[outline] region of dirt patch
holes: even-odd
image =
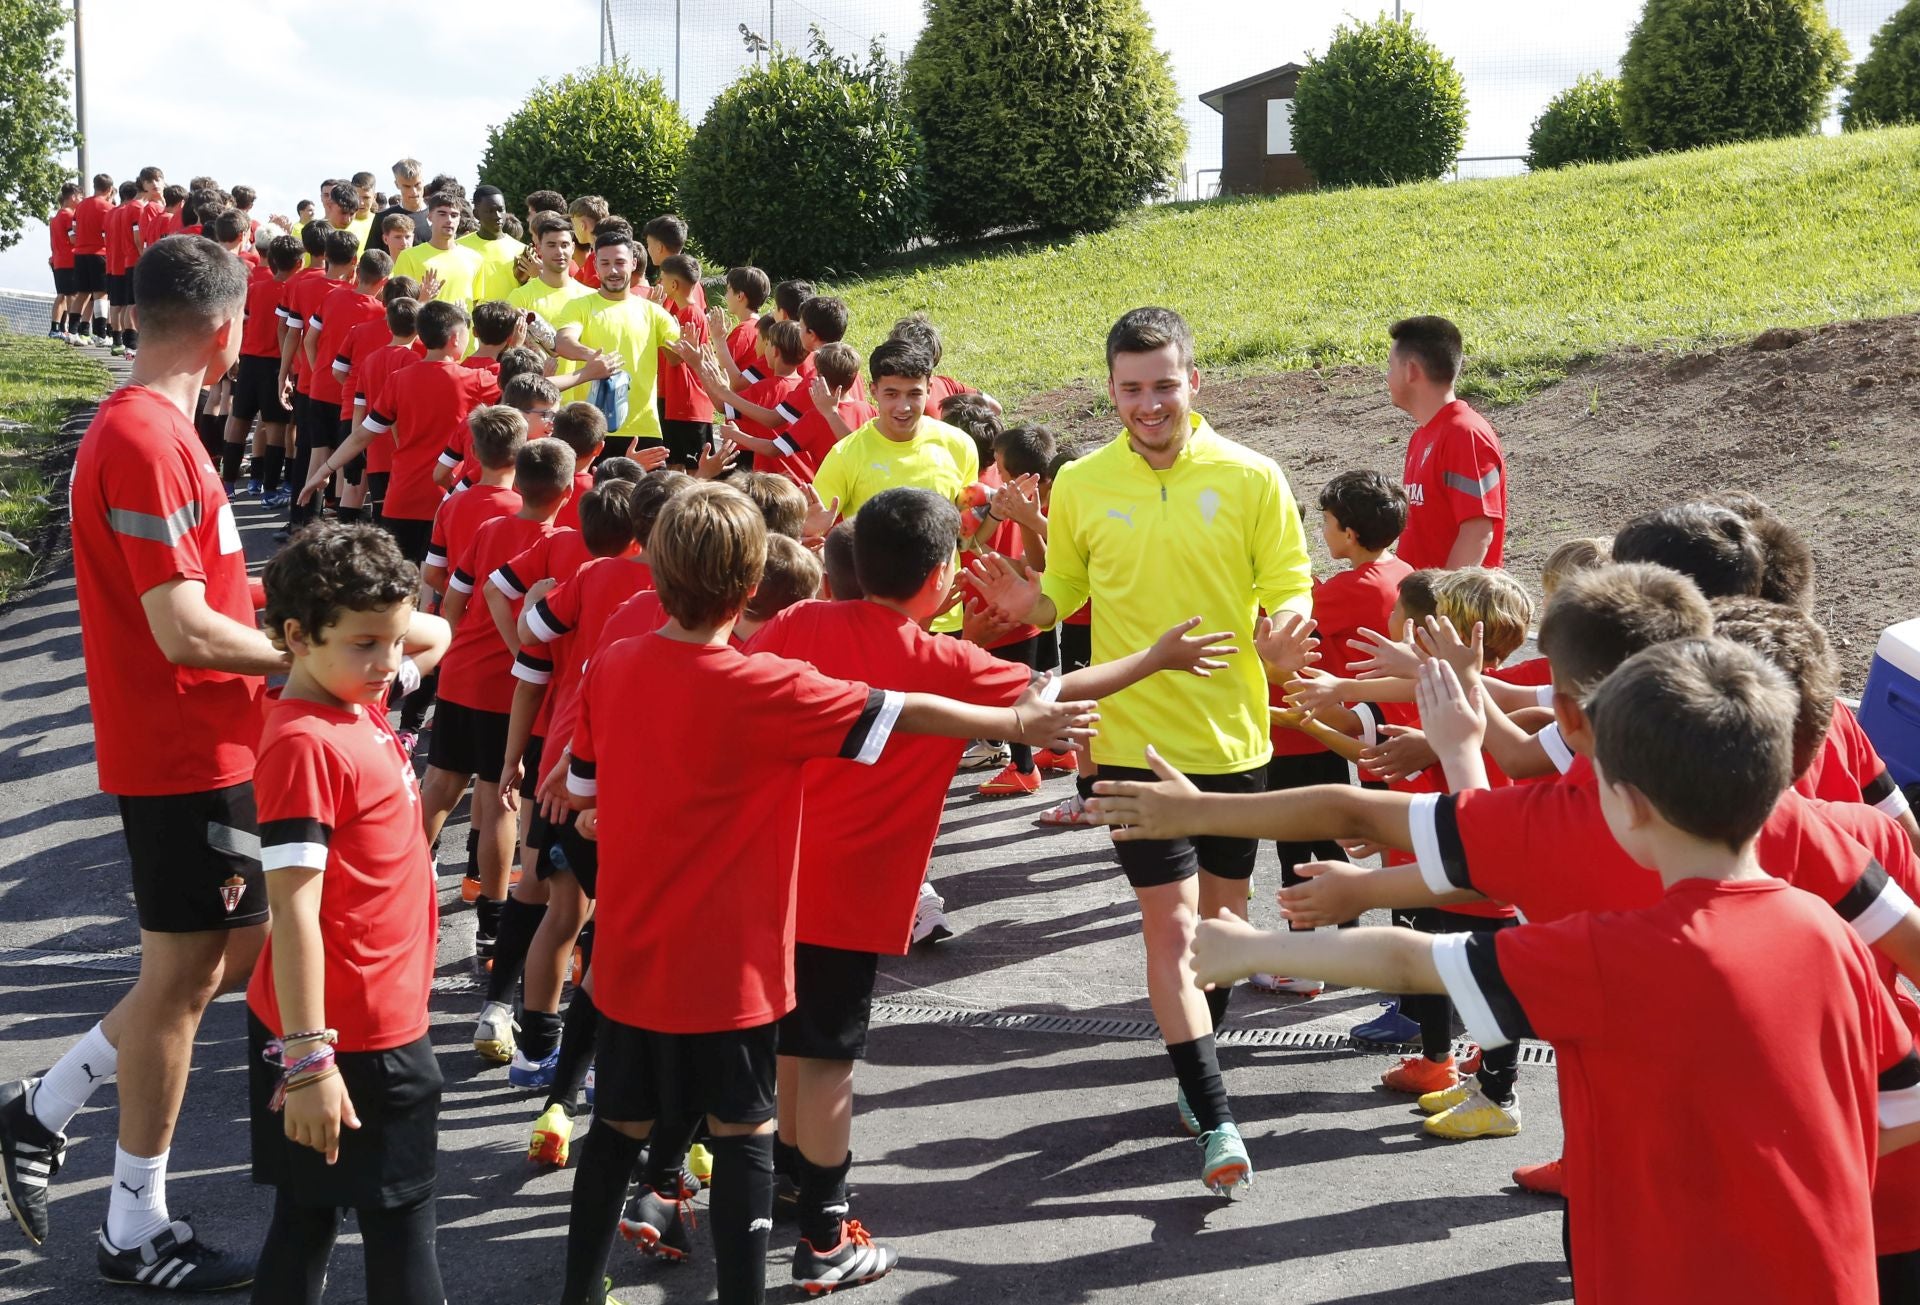
[[[1713,491],[1739,488],[1757,494],[1810,540],[1819,567],[1814,612],[1833,638],[1848,692],[1858,693],[1881,628],[1920,614],[1920,440],[1920,315],[1796,331],[1771,330],[1749,341],[1687,354],[1629,351],[1579,366],[1564,380],[1517,405],[1486,410],[1506,447],[1511,485],[1507,565],[1531,583],[1550,549],[1574,535],[1607,535],[1639,512]],[[1301,501],[1311,503],[1331,476],[1356,466],[1399,475],[1410,423],[1387,400],[1379,370],[1351,367],[1221,380],[1204,384],[1199,407],[1220,431],[1277,459]],[[1045,420],[1084,438],[1107,438],[1116,426],[1103,398],[1083,386],[1038,395],[1020,404],[1020,419]]]

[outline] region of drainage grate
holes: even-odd
[[[0,964],[15,965],[35,965],[116,973],[137,974],[141,965],[138,951],[119,953],[75,952],[52,949],[25,948],[0,948]]]

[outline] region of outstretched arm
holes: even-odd
[[[1258,972],[1288,974],[1309,973],[1335,984],[1406,993],[1442,993],[1446,990],[1433,959],[1431,936],[1400,928],[1283,932],[1261,932],[1224,909],[1218,918],[1197,925],[1192,957],[1196,983],[1205,988],[1224,985]]]

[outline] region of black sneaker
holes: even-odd
[[[626,1205],[619,1224],[619,1232],[642,1253],[657,1256],[669,1262],[682,1262],[687,1258],[690,1248],[683,1211],[686,1203],[669,1200],[642,1182]]]
[[[208,1292],[232,1290],[250,1285],[254,1277],[254,1259],[230,1254],[203,1243],[184,1220],[175,1220],[145,1243],[127,1250],[113,1246],[102,1228],[98,1241],[97,1260],[102,1277],[109,1283],[183,1292]]]
[[[684,1163],[678,1168],[677,1177],[679,1192],[677,1198],[662,1198],[690,1201],[703,1190],[703,1184]],[[650,1166],[650,1146],[643,1144],[633,1172],[643,1187],[646,1185],[645,1175]]]
[[[29,1096],[37,1080],[19,1080],[0,1088],[0,1192],[6,1206],[30,1241],[37,1246],[44,1242],[50,1230],[46,1187],[50,1178],[59,1172],[65,1141],[64,1135],[52,1133],[28,1109]]]
[[[875,1244],[858,1220],[842,1221],[840,1242],[828,1251],[818,1251],[804,1237],[796,1248],[793,1264],[793,1281],[810,1295],[821,1295],[843,1288],[874,1281],[890,1273],[897,1265],[899,1257],[892,1249]]]

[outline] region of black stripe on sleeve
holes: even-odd
[[[1879,1075],[1878,1088],[1883,1093],[1912,1089],[1920,1086],[1920,1052],[1910,1049],[1902,1060]]]
[[[841,758],[872,764],[876,761],[899,716],[904,700],[903,694],[870,689],[861,713],[843,741],[839,754]]]
[[[1890,797],[1897,791],[1897,786],[1888,772],[1884,769],[1863,788],[1863,799],[1865,803],[1876,806]]]
[[[1852,922],[1857,920],[1879,900],[1889,881],[1887,873],[1876,859],[1869,857],[1866,865],[1859,877],[1841,898],[1833,904],[1836,912],[1845,920]]]
[[[572,628],[557,618],[552,611],[545,597],[535,603],[534,608],[541,624],[556,637],[569,633]]]
[[[510,564],[503,564],[496,569],[491,578],[504,594],[513,598],[520,598],[524,596],[528,588],[513,571]]]
[[[260,822],[259,828],[262,848],[292,843],[309,843],[323,845],[330,843],[331,827],[322,822],[309,818],[290,818]]]
[[[1457,888],[1476,891],[1472,882],[1463,841],[1459,831],[1457,812],[1457,796],[1445,795],[1436,803],[1433,814],[1435,835],[1447,881]]]
[[[1471,936],[1466,945],[1466,954],[1475,982],[1500,1028],[1511,1042],[1532,1036],[1532,1029],[1520,1001],[1500,972],[1497,951],[1497,933],[1478,933]]]

